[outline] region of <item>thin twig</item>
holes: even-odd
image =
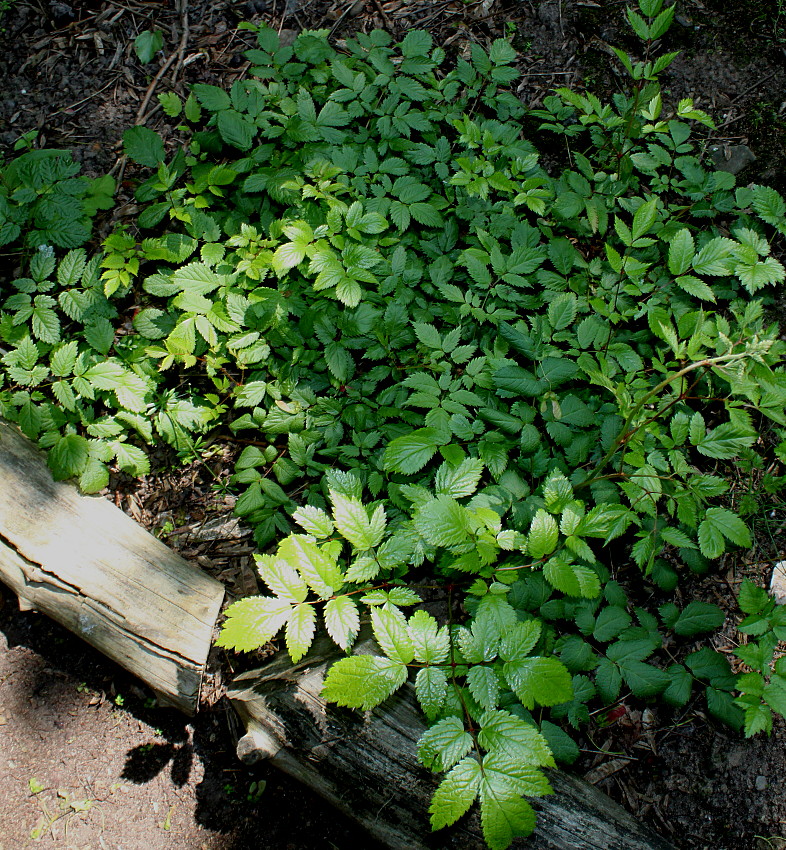
[[[181,37],[177,54],[177,62],[171,78],[172,85],[175,83],[178,73],[182,70],[184,62],[184,56],[190,34],[188,10],[188,0],[180,0],[181,24]]]
[[[114,79],[100,89],[74,103],[68,105],[56,111],[53,115],[56,115],[62,112],[67,112],[95,97],[107,88],[117,82]]]
[[[143,116],[148,105],[156,88],[158,83],[177,57],[177,53],[172,53],[160,69],[148,87],[144,97],[136,115],[135,125],[139,125],[144,124],[145,119]]]

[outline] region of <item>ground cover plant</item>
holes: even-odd
[[[160,136],[141,126],[124,134],[127,157],[154,172],[137,190],[140,232],[116,231],[93,258],[80,246],[61,256],[44,242],[2,306],[2,413],[47,448],[56,477],[77,477],[87,492],[106,486],[110,464],[137,475],[148,471],[144,445],[161,440],[194,457],[208,431],[225,422],[246,445],[236,466],[237,512],[256,529],[259,573],[272,594],[234,604],[219,643],[242,651],[259,647],[282,631],[293,660],[304,656],[320,619],[339,647],[348,649],[368,617],[381,653],[341,659],[329,672],[324,695],[341,705],[371,709],[413,677],[416,693],[431,726],[419,745],[424,764],[446,774],[430,808],[433,828],[451,824],[479,798],[485,838],[496,849],[533,830],[535,814],[523,798],[550,791],[543,767],[574,759],[579,750],[564,729],[588,720],[588,703],[613,704],[623,691],[680,706],[701,686],[711,713],[753,735],[786,708],[786,671],[772,659],[785,622],[761,589],[743,586],[744,629],[758,639],[737,653],[753,671],[737,678],[725,657],[705,647],[670,665],[661,652],[665,631],[682,639],[711,632],[724,622],[720,608],[698,601],[651,611],[633,606],[604,561],[603,548],[615,540],[657,587],[673,590],[683,568],[702,572],[731,545],[750,546],[749,529],[725,502],[724,461],[757,464],[785,426],[782,344],[765,318],[769,288],[785,278],[770,243],[785,232],[783,199],[765,186],[736,187],[734,176],[702,165],[689,122],[712,123],[688,101],[664,108],[656,78],[675,56],[649,57],[674,10],[643,0],[628,18],[645,45],[643,61],[618,53],[632,86],[610,104],[563,88],[530,112],[505,87],[515,79],[515,52],[504,39],[451,62],[424,32],[411,32],[397,47],[380,31],[332,47],[323,33],[302,33],[290,48],[260,28],[250,77],[230,90],[197,84],[188,99],[162,94],[165,113],[180,120],[188,146],[168,159]],[[547,174],[521,126],[564,147],[570,163],[560,174]],[[439,622],[419,606],[425,585],[447,590],[451,620]],[[2,213],[36,202],[4,176]],[[73,174],[34,175],[28,188],[45,198]]]

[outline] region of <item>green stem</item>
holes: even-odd
[[[647,403],[673,382],[700,368],[710,368],[720,364],[744,359],[750,356],[745,352],[740,353],[723,355],[717,357],[704,359],[691,364],[667,377],[642,397],[630,411],[623,424],[621,431],[595,469],[593,476],[578,484],[574,489],[579,490],[588,486],[598,479],[598,475],[620,448],[640,426],[631,429],[633,421]]]

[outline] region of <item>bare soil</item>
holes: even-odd
[[[223,681],[238,660],[217,653],[212,662],[214,682],[202,711],[194,720],[156,708],[135,679],[38,614],[18,612],[13,595],[0,586],[0,850],[42,847],[117,850],[243,850],[343,850],[374,847],[369,838],[308,791],[268,768],[244,768],[234,757],[235,719],[221,698]],[[122,130],[138,121],[172,136],[154,94],[201,81],[228,85],[246,69],[242,53],[252,38],[236,26],[242,20],[264,21],[292,36],[302,28],[328,28],[336,38],[381,26],[399,36],[410,28],[425,28],[452,52],[508,35],[521,55],[519,97],[535,105],[557,85],[578,86],[607,96],[623,86],[608,45],[638,50],[624,23],[624,3],[619,0],[264,0],[81,0],[0,0],[0,151],[8,154],[19,135],[36,129],[40,146],[72,148],[88,174],[124,176],[120,140]],[[772,737],[746,741],[705,717],[698,700],[677,716],[630,699],[612,719],[598,716],[582,739],[583,754],[576,769],[684,850],[742,850],[786,847],[786,728],[779,722]],[[786,190],[786,12],[782,0],[678,0],[677,20],[661,48],[683,52],[663,78],[668,99],[691,96],[719,125],[704,141],[726,158],[745,145],[755,156],[737,178]],[[139,483],[117,478],[108,496],[145,526],[220,578],[234,596],[256,592],[248,531],[231,522],[232,499],[216,488],[231,468],[231,450],[219,446],[202,462],[177,473],[169,471],[172,458],[160,456],[156,474]],[[764,583],[786,550],[783,505],[771,504],[755,518],[756,549],[681,591],[722,605],[730,615],[715,645],[730,649],[737,639],[735,591],[744,575]],[[164,32],[164,49],[149,66],[140,66],[132,48],[136,34],[156,27]],[[120,188],[120,216],[132,214],[133,184],[126,178]],[[756,492],[756,481],[740,475],[738,493]],[[0,255],[0,282],[13,263]]]

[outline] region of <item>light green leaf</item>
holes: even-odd
[[[701,454],[716,459],[731,459],[738,456],[744,449],[753,445],[757,438],[755,433],[741,433],[739,428],[731,422],[727,422],[720,425],[702,435],[700,439],[695,440],[691,431],[691,440]]]
[[[471,530],[471,512],[452,498],[441,494],[418,508],[413,519],[415,529],[432,545],[446,547],[461,545],[468,540]]]
[[[410,663],[414,658],[414,645],[407,629],[406,619],[398,609],[373,607],[370,611],[374,636],[382,651],[390,658],[405,664]]]
[[[472,736],[467,732],[461,719],[454,716],[450,716],[441,720],[424,732],[418,743],[418,752],[421,762],[428,768],[436,772],[441,772],[449,769],[468,754],[473,746]]]
[[[467,685],[475,701],[482,707],[488,709],[496,708],[498,703],[500,690],[498,677],[494,669],[488,666],[474,665],[468,670],[466,678]]]
[[[543,575],[552,587],[569,596],[589,598],[596,598],[600,591],[600,581],[596,572],[587,566],[572,563],[569,556],[559,553],[556,557],[550,558],[543,568]]]
[[[343,706],[367,710],[377,706],[404,684],[407,678],[407,669],[406,665],[392,659],[369,655],[360,655],[338,660],[329,668],[322,690],[322,696],[327,700]]]
[[[312,644],[315,630],[316,614],[314,606],[308,603],[302,602],[294,606],[286,624],[285,637],[287,649],[293,663],[297,663],[306,653]]]
[[[400,472],[409,475],[421,470],[435,454],[438,446],[444,444],[443,435],[440,430],[433,428],[419,428],[410,433],[392,440],[386,447],[383,458],[384,470]]]
[[[330,537],[333,533],[334,529],[333,523],[327,513],[321,509],[310,505],[306,505],[298,508],[293,515],[293,519],[308,533],[319,539]]]
[[[573,694],[572,678],[566,667],[557,658],[536,656],[520,661],[511,661],[504,664],[503,670],[506,680],[519,698],[523,706],[529,710],[533,709],[536,703],[543,706],[549,706],[572,700]]]
[[[480,788],[481,810],[481,822],[484,838],[490,850],[506,850],[515,838],[522,838],[531,834],[535,827],[536,817],[534,811],[529,803],[511,791],[506,783],[500,781],[486,770]]]
[[[482,775],[480,765],[474,758],[465,758],[449,771],[436,790],[429,808],[431,826],[434,831],[452,824],[468,811],[470,807],[475,800],[479,789]]]
[[[330,496],[333,507],[333,519],[336,527],[340,534],[352,544],[357,550],[365,550],[373,548],[381,542],[385,529],[385,521],[384,508],[380,507],[375,513],[377,519],[373,527],[366,509],[359,500],[345,496],[331,489]]]
[[[279,246],[273,254],[272,263],[273,270],[280,275],[297,266],[305,259],[306,253],[306,245],[301,242],[290,242]]]
[[[545,738],[532,724],[503,710],[486,711],[479,720],[480,730],[478,734],[478,743],[486,750],[500,754],[523,765],[546,766],[551,767],[555,765],[552,753]]]
[[[242,652],[248,652],[263,646],[277,634],[287,621],[292,611],[292,606],[286,600],[270,597],[254,596],[242,599],[232,604],[226,611],[227,619],[216,642],[218,646]]]
[[[47,460],[55,478],[62,479],[78,476],[83,472],[88,461],[89,453],[89,444],[86,438],[75,434],[67,434],[58,438],[50,450]]]
[[[413,646],[415,661],[426,664],[439,664],[445,662],[448,657],[450,645],[449,633],[446,626],[439,627],[437,620],[425,611],[419,610],[413,613],[408,622],[408,630]]]
[[[149,459],[143,450],[138,447],[125,442],[117,442],[112,443],[112,448],[115,454],[119,468],[135,476],[140,476],[148,474],[150,469]]]
[[[297,603],[303,602],[307,595],[307,585],[292,565],[285,560],[274,555],[254,555],[256,565],[261,578],[275,595],[290,602]]]
[[[447,677],[441,668],[435,667],[425,667],[418,671],[415,681],[415,689],[417,698],[426,717],[430,720],[434,720],[438,715],[444,704],[448,682]]]
[[[543,509],[538,509],[530,527],[527,540],[527,548],[533,559],[539,559],[555,550],[559,537],[559,531],[556,520]]]
[[[340,647],[345,650],[351,646],[359,631],[360,625],[358,607],[351,597],[343,595],[329,600],[325,605],[324,614],[325,626],[332,640]]]
[[[472,495],[476,490],[484,468],[483,460],[475,458],[467,458],[456,466],[444,462],[437,471],[434,484],[436,492],[456,499]]]
[[[336,555],[319,546],[308,537],[303,535],[292,534],[280,543],[278,549],[278,556],[297,569],[310,588],[322,599],[327,599],[340,590],[344,582],[344,577],[336,561]]]
[[[695,252],[695,246],[692,234],[687,228],[682,228],[673,236],[669,244],[668,263],[669,270],[674,276],[683,275],[690,268]]]
[[[725,550],[724,538],[739,546],[748,547],[752,546],[752,541],[749,530],[742,520],[735,514],[727,509],[718,507],[712,507],[707,509],[704,520],[700,523],[698,531],[699,547],[702,554],[709,558],[718,558]]]
[[[502,631],[501,639],[499,645],[499,656],[506,661],[520,661],[525,659],[536,645],[541,635],[541,622],[533,619],[507,625]]]

